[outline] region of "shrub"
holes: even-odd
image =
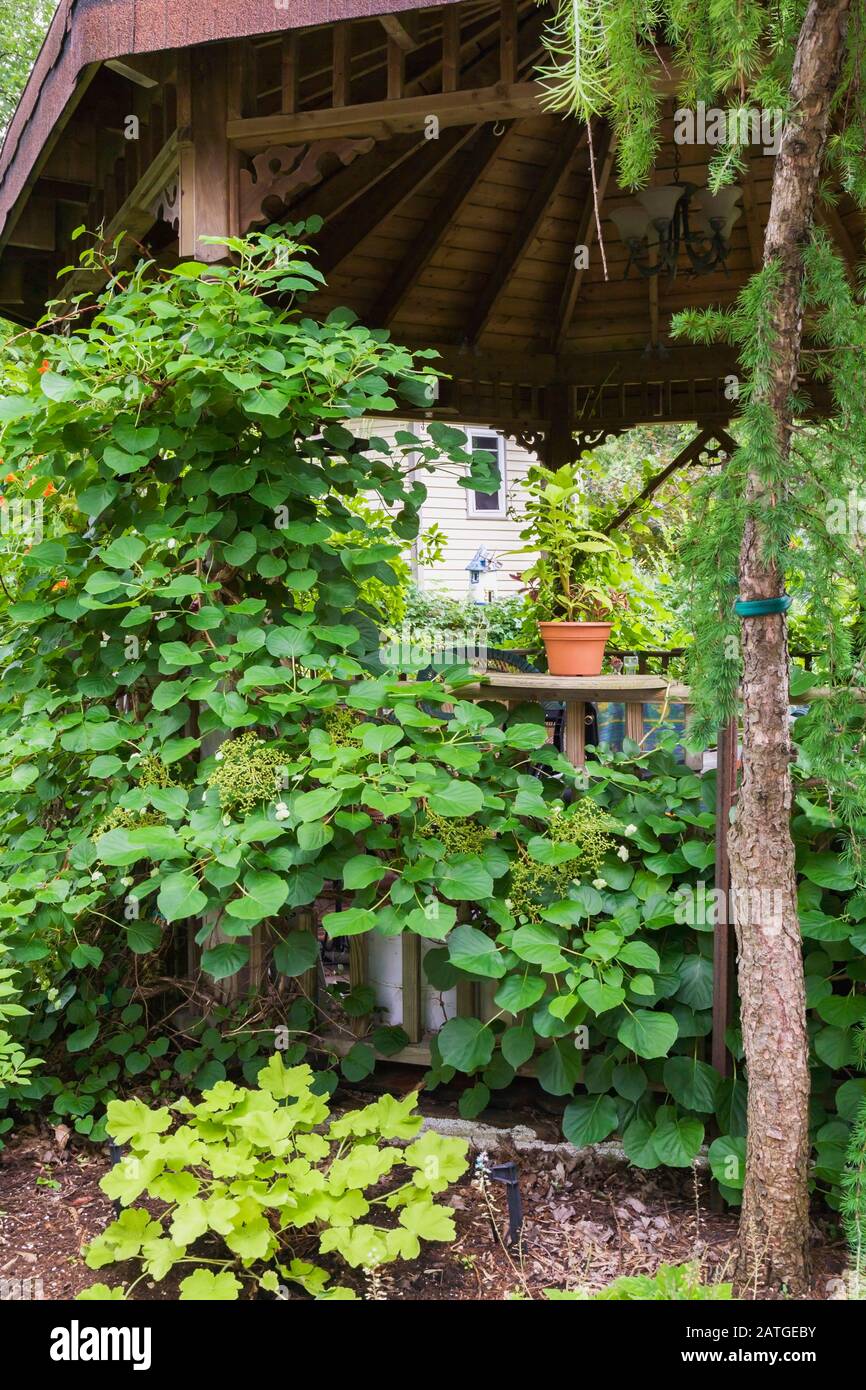
[[[411,632],[422,632],[435,636],[441,633],[467,635],[476,633],[481,623],[485,626],[487,644],[493,648],[517,644],[522,635],[527,613],[527,600],[522,596],[511,596],[481,606],[468,599],[455,599],[440,589],[422,589],[413,585],[408,592],[405,605],[404,621]]]

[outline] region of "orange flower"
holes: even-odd
[[[11,472],[5,476],[5,481],[8,483],[16,481],[16,475]]]
[[[46,358],[42,363],[38,370],[40,374],[43,374],[49,370],[50,370],[50,363]]]
[[[52,591],[63,590],[68,586],[68,579],[64,578],[55,583],[52,587]]]
[[[4,498],[1,494],[0,497],[0,506],[4,506],[5,507],[7,505],[5,497]]]
[[[55,494],[57,490],[53,484],[49,482],[43,491],[43,497],[49,497]]]

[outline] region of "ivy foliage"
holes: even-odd
[[[180,1301],[233,1301],[239,1297],[245,1280],[272,1295],[290,1283],[317,1300],[354,1299],[354,1290],[331,1282],[327,1270],[295,1255],[292,1244],[307,1230],[316,1235],[320,1254],[335,1252],[350,1266],[370,1271],[395,1260],[417,1258],[423,1241],[451,1241],[455,1234],[453,1213],[435,1199],[468,1169],[466,1142],[422,1130],[415,1092],[398,1101],[390,1095],[333,1119],[326,1101],[312,1090],[313,1072],[309,1066],[286,1067],[275,1052],[251,1089],[224,1080],[205,1092],[196,1105],[185,1097],[173,1106],[151,1109],[138,1099],[110,1103],[107,1130],[126,1153],[99,1183],[105,1193],[125,1209],[87,1248],[86,1261],[91,1270],[136,1258],[145,1277],[161,1281],[176,1266],[193,1266],[180,1283]],[[132,1289],[95,1284],[78,1296],[87,1299],[128,1297]],[[136,1202],[144,1196],[163,1206],[158,1217]],[[220,1252],[204,1254],[204,1241]]]

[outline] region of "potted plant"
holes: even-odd
[[[539,552],[536,561],[522,576],[535,607],[539,631],[545,646],[550,674],[566,676],[596,675],[601,672],[606,644],[611,632],[610,612],[625,603],[625,595],[610,583],[620,552],[609,536],[584,525],[577,466],[571,463],[552,473],[541,467],[533,467],[527,477],[527,495],[521,539],[526,542],[518,553]]]

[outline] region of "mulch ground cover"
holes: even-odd
[[[452,1244],[425,1244],[418,1260],[386,1266],[375,1281],[333,1258],[318,1256],[315,1236],[302,1235],[296,1242],[296,1255],[316,1260],[364,1298],[431,1301],[500,1300],[512,1297],[541,1298],[546,1288],[600,1288],[622,1274],[653,1274],[659,1265],[699,1260],[705,1281],[724,1281],[730,1274],[737,1213],[714,1210],[709,1183],[697,1170],[642,1172],[598,1151],[508,1152],[507,1145],[491,1155],[490,1162],[516,1161],[524,1220],[519,1240],[510,1243],[506,1189],[496,1181],[479,1185],[471,1169],[446,1198],[454,1209],[457,1238]],[[110,1164],[106,1148],[82,1143],[68,1131],[31,1123],[18,1129],[0,1156],[0,1280],[29,1279],[33,1297],[66,1301],[92,1282],[129,1283],[139,1275],[134,1261],[95,1272],[86,1268],[81,1250],[113,1217],[112,1205],[97,1184]],[[813,1213],[813,1299],[827,1299],[845,1266],[845,1249],[833,1214],[817,1206]],[[498,1125],[529,1124],[542,1139],[557,1142],[560,1129],[553,1116],[519,1101],[515,1110],[484,1117]],[[141,1300],[173,1300],[187,1267],[161,1281],[141,1280],[132,1296]],[[448,1103],[428,1103],[424,1096],[421,1108],[428,1114],[454,1114]],[[292,1286],[290,1298],[306,1297]],[[353,1104],[372,1097],[356,1093]]]

